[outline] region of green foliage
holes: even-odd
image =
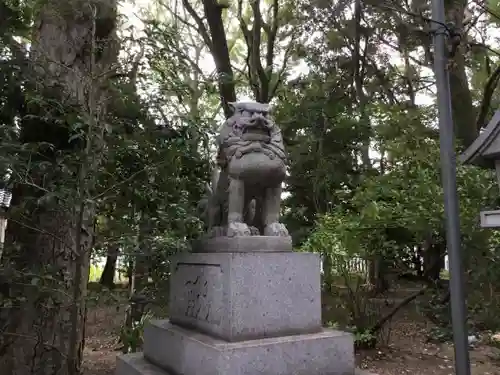
[[[90,265],[89,276],[89,282],[98,282],[102,274],[102,267],[97,266],[99,265],[92,264]]]
[[[492,333],[494,334],[489,333],[488,336],[487,340],[488,344],[492,346],[500,349],[500,338],[498,333]]]
[[[443,342],[448,341],[452,337],[451,316],[451,311],[449,301],[449,295],[446,295],[442,289],[434,288],[427,295],[427,297],[417,306],[420,312],[430,320],[434,325],[427,335],[431,341]]]
[[[119,310],[119,306],[128,303],[128,295],[129,291],[126,289],[120,289],[116,288],[112,291],[111,291],[105,287],[102,287],[99,283],[95,282],[89,282],[88,287],[88,291],[86,299],[87,301],[87,306],[90,308],[95,307],[114,306],[118,306],[116,310]]]
[[[282,126],[284,139],[291,161],[289,170],[290,175],[287,181],[287,190],[289,194],[284,203],[287,208],[285,212],[285,221],[292,233],[296,243],[301,244],[314,224],[316,214],[326,212],[333,207],[346,204],[350,191],[357,183],[359,168],[356,161],[355,154],[359,147],[357,141],[360,135],[359,124],[351,118],[346,103],[338,100],[342,95],[338,90],[335,78],[325,80],[323,75],[312,73],[308,76],[302,77],[291,83],[279,96],[280,104],[276,111],[276,121]]]
[[[15,271],[16,277],[6,278],[17,287],[0,295],[3,305],[11,305],[0,314],[1,330],[8,329],[23,309],[34,308],[40,313],[34,321],[42,326],[64,306],[72,307],[63,313],[68,321],[61,324],[67,332],[56,332],[68,336],[78,326],[68,323],[74,304],[84,308],[85,302],[103,303],[105,292],[92,293],[93,298],[74,297],[73,284],[80,286],[76,275],[79,271],[84,277],[89,271],[92,282],[99,277],[97,268],[84,269],[74,265],[89,255],[82,243],[73,244],[74,234],[92,227],[95,219],[96,238],[92,239],[93,251],[102,255],[112,246],[119,248],[129,260],[151,255],[153,277],[159,286],[168,276],[168,256],[177,251],[184,251],[190,239],[198,235],[201,225],[194,212],[208,174],[208,162],[204,130],[210,120],[188,111],[165,116],[163,111],[172,111],[177,106],[167,89],[182,81],[174,80],[181,69],[172,70],[168,76],[151,74],[162,85],[159,91],[140,92],[140,88],[152,84],[150,77],[143,76],[144,60],[125,54],[109,72],[84,72],[81,82],[71,82],[85,94],[85,102],[77,106],[65,99],[66,87],[49,87],[30,70],[24,44],[18,43],[24,35],[24,29],[17,23],[22,15],[5,12],[9,22],[1,24],[0,51],[0,172],[2,179],[7,170],[12,171],[10,185],[16,186],[14,206],[9,213],[9,236],[2,259],[6,267],[1,269],[0,276],[6,277]],[[146,315],[120,332],[127,351],[135,351],[141,344],[143,327],[150,317]],[[158,68],[153,64],[154,74],[182,61],[172,54],[150,48],[157,56],[147,56],[151,63],[160,56],[168,58]],[[92,106],[91,95],[106,90],[100,99],[109,98],[109,106]],[[89,222],[80,228],[79,215],[81,207],[89,208]],[[8,336],[0,335],[2,350],[9,347]],[[72,260],[71,245],[76,247],[76,262]],[[62,348],[61,355],[72,352],[73,348]],[[50,227],[54,216],[62,222]],[[34,300],[22,300],[17,297],[27,295]],[[132,41],[130,47],[137,47],[137,41]],[[29,245],[36,243],[36,252]],[[0,12],[4,16],[2,2]]]
[[[451,327],[447,326],[446,327],[438,326],[433,326],[435,327],[431,327],[428,333],[428,337],[429,341],[434,342],[442,343],[446,342],[450,342],[453,338],[453,333]]]
[[[344,264],[344,286],[350,290],[343,299],[348,306],[357,333],[363,334],[370,331],[373,320],[364,315],[363,309],[355,307],[362,305],[363,292],[352,288],[353,273],[349,272],[348,261],[354,257],[369,260],[381,257],[398,269],[400,273],[411,272],[411,249],[426,241],[430,234],[439,237],[445,233],[442,187],[441,186],[438,143],[430,129],[421,125],[422,115],[411,114],[398,118],[393,111],[388,123],[382,123],[377,128],[380,139],[380,149],[384,151],[384,173],[366,177],[353,192],[349,209],[339,206],[318,217],[315,229],[304,245],[304,249],[318,252],[333,259],[333,264]],[[490,306],[498,301],[493,291],[486,299],[483,292],[479,297],[478,291],[485,288],[489,278],[498,273],[496,267],[490,272],[472,264],[489,260],[489,264],[493,264],[497,239],[478,227],[478,212],[497,203],[497,189],[493,173],[468,166],[458,166],[458,189],[461,206],[462,237],[468,264],[472,267],[469,306],[477,322],[492,327],[492,323],[488,316],[494,314],[495,308],[487,308],[481,313],[479,306]],[[449,326],[449,305],[447,301],[444,305],[435,302],[443,296],[440,292],[435,298],[426,300],[427,310],[425,314],[445,332]],[[481,250],[482,245],[489,247],[491,252]],[[413,118],[415,128],[408,127]],[[406,126],[398,129],[398,123]]]
[[[360,331],[355,327],[348,327],[349,331],[351,331],[354,335],[354,341],[356,349],[372,349],[375,345],[377,340],[377,336],[373,335],[369,330],[364,331]],[[334,329],[340,329],[343,328],[339,326],[339,323],[330,321],[325,325],[329,328]]]
[[[324,259],[324,283],[349,317],[340,325],[352,327],[358,347],[372,347],[381,336],[372,330],[383,313],[370,302],[371,291],[366,274],[353,272],[350,265],[353,258],[368,262],[381,259],[386,271],[411,272],[415,248],[431,252],[432,245],[445,243],[445,222],[435,107],[417,104],[416,95],[426,92],[430,80],[424,68],[430,68],[430,41],[421,18],[410,14],[429,12],[427,8],[414,2],[393,1],[394,10],[383,9],[373,2],[363,2],[360,25],[344,3],[319,1],[280,2],[277,12],[278,28],[272,63],[262,76],[277,84],[275,118],[282,128],[290,161],[283,215],[298,250],[319,252]],[[15,195],[21,197],[9,213],[16,234],[45,222],[44,211],[54,210],[74,218],[81,205],[95,209],[95,236],[92,256],[105,256],[109,249],[118,249],[126,264],[140,265],[153,284],[141,285],[152,299],[165,298],[169,275],[169,257],[178,252],[190,250],[189,242],[200,234],[202,226],[196,215],[196,206],[209,179],[214,131],[221,117],[218,77],[204,66],[214,48],[192,26],[195,22],[170,2],[163,3],[159,14],[145,13],[143,33],[132,28],[120,31],[121,54],[111,72],[79,82],[85,94],[105,88],[110,103],[98,116],[85,106],[77,107],[61,100],[61,87],[39,90],[43,84],[30,70],[26,43],[32,42],[32,17],[38,2],[8,0],[0,2],[0,140],[0,177],[10,172],[9,186],[23,186]],[[478,211],[498,207],[498,191],[492,171],[458,165],[457,174],[463,251],[467,270],[469,321],[473,329],[499,329],[500,235],[478,228]],[[481,45],[498,26],[498,1],[488,1],[489,16],[480,19],[464,43],[482,41],[458,52],[463,59],[462,76],[472,78],[463,85],[472,93],[454,91],[454,102],[475,107],[484,99],[484,89],[498,60],[492,48]],[[9,243],[4,258],[32,269],[4,269],[1,274],[40,289],[42,297],[53,302],[66,281],[56,265],[39,265]],[[239,23],[233,23],[236,4],[230,3],[223,15],[239,95],[254,94],[245,64],[251,63]],[[445,338],[449,328],[449,305],[441,290],[433,289],[420,310],[438,327],[431,335]],[[140,349],[143,326],[151,316],[147,315],[123,327],[121,336],[126,352]],[[272,21],[271,2],[265,1],[263,15],[267,23],[261,40],[268,43]],[[488,119],[500,100],[497,91],[486,104]],[[107,303],[107,291],[92,292],[89,301]],[[249,23],[254,19],[249,2],[243,2],[243,20]],[[305,64],[307,69],[292,80],[290,65]],[[11,307],[22,302],[0,295],[2,304]],[[98,281],[100,270],[91,265],[90,281]],[[405,60],[394,61],[394,50]],[[70,220],[68,226],[75,230],[77,223]],[[100,131],[91,133],[92,126],[97,126]]]
[[[129,327],[125,325],[121,328],[120,335],[120,341],[123,345],[122,352],[125,354],[130,353],[134,353],[141,350],[144,341],[143,340],[144,328],[147,323],[154,317],[151,312],[147,312],[137,321],[132,321],[132,325]]]
[[[488,10],[488,15],[490,22],[495,24],[500,25],[499,15],[500,13],[500,2],[497,0],[487,0],[484,5],[485,5],[487,10]]]
[[[360,349],[370,349],[374,348],[376,343],[377,337],[368,330],[369,331],[361,331],[355,330],[354,333],[355,348]]]
[[[500,256],[499,237],[496,231],[485,245],[473,248],[474,254],[470,258],[470,286],[468,289],[468,305],[470,313],[469,322],[471,327],[476,330],[491,330],[496,331],[500,330],[500,318],[498,312],[498,306],[500,306],[500,269]]]
[[[310,239],[311,246],[318,249],[339,248],[349,253],[369,257],[382,251],[385,257],[395,257],[402,247],[419,244],[431,233],[439,234],[444,233],[444,215],[442,190],[440,177],[439,150],[437,141],[419,134],[406,128],[397,136],[390,134],[389,141],[384,143],[384,149],[388,158],[382,161],[385,165],[386,173],[366,178],[355,191],[352,198],[350,210],[336,209],[319,219],[317,229]],[[494,204],[496,200],[496,188],[493,173],[475,168],[458,166],[458,181],[461,210],[462,233],[465,241],[483,233],[477,226],[477,217],[480,210]],[[401,118],[400,123],[409,124]],[[396,129],[391,125],[392,133]]]

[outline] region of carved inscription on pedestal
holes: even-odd
[[[222,271],[220,265],[216,264],[190,263],[178,263],[176,268],[174,277],[176,289],[173,292],[175,296],[175,314],[178,319],[182,317],[212,324],[220,324],[222,316]]]

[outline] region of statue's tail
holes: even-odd
[[[215,194],[216,190],[217,190],[217,185],[219,180],[220,174],[220,172],[218,168],[214,168],[212,171],[211,176],[211,194]]]
[[[212,218],[211,218],[213,207],[210,206],[213,205],[213,198],[216,193],[220,173],[218,169],[214,168],[211,173],[211,182],[205,184],[205,193],[202,199],[198,203],[197,207],[197,211],[199,216],[205,223],[210,228]]]

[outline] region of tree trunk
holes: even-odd
[[[440,241],[431,245],[427,250],[424,255],[424,272],[428,280],[433,281],[438,281],[440,278],[440,273],[444,266],[444,259],[443,255],[445,251],[445,245],[444,241]]]
[[[136,249],[134,271],[134,289],[131,291],[134,293],[138,292],[141,293],[144,288],[148,285],[149,279],[149,252],[148,245],[147,236],[150,232],[151,228],[148,215],[142,214],[141,219],[139,226],[138,241]]]
[[[199,34],[203,39],[211,54],[214,60],[218,76],[218,84],[221,102],[226,117],[230,117],[233,113],[228,103],[236,101],[236,95],[234,75],[231,62],[226,34],[222,18],[222,12],[225,7],[216,0],[203,0],[204,17],[200,16],[193,7],[189,0],[182,0],[183,5],[194,20],[197,26]],[[208,27],[205,24],[205,20]]]
[[[3,334],[13,339],[4,358],[0,360],[0,368],[8,370],[4,374],[21,375],[78,374],[83,352],[85,315],[84,299],[74,300],[72,293],[76,288],[83,294],[87,286],[90,262],[88,247],[88,235],[82,242],[77,254],[76,217],[62,209],[48,207],[38,211],[30,221],[22,223],[38,230],[29,230],[13,221],[9,229],[9,243],[20,247],[20,254],[10,254],[9,259],[18,271],[25,271],[14,281],[11,292],[14,302],[7,329]],[[77,342],[71,342],[71,334],[75,328],[77,331]],[[81,276],[79,279],[74,278],[78,268]],[[85,256],[77,256],[81,251]],[[75,308],[77,316],[72,315]]]
[[[140,292],[148,285],[149,279],[149,268],[146,256],[143,254],[138,254],[136,257],[135,267],[134,282],[134,292]]]
[[[27,89],[35,100],[26,103],[30,116],[21,122],[20,143],[38,146],[26,171],[26,179],[16,181],[13,193],[13,219],[9,224],[6,241],[5,266],[11,266],[14,274],[10,292],[13,306],[6,322],[0,322],[5,329],[2,333],[5,355],[0,357],[1,373],[7,375],[78,375],[80,371],[84,342],[84,332],[86,312],[85,298],[90,262],[90,251],[93,233],[94,209],[87,202],[88,192],[93,192],[92,173],[98,165],[97,150],[88,151],[93,144],[89,129],[84,138],[70,141],[76,118],[94,118],[94,113],[104,113],[104,105],[100,104],[99,111],[93,107],[95,103],[104,103],[104,98],[94,98],[97,91],[94,79],[114,62],[108,57],[116,55],[114,32],[116,16],[116,4],[112,1],[85,2],[73,0],[45,0],[38,9],[31,49],[32,73],[33,80]],[[39,144],[50,144],[52,147],[40,148]],[[61,162],[65,163],[65,168],[61,168]]]
[[[7,220],[4,216],[3,218],[3,214],[0,210],[0,264],[2,259],[3,254],[3,250],[5,238],[5,232],[7,228]],[[1,211],[3,209],[1,208],[0,208]]]
[[[478,124],[476,116],[477,112],[473,100],[467,77],[466,66],[466,59],[467,47],[465,41],[467,41],[467,35],[463,35],[461,43],[452,47],[452,43],[449,44],[450,50],[450,57],[447,65],[447,69],[449,73],[452,111],[455,128],[456,137],[464,147],[467,147],[475,140],[479,133],[478,125],[482,126],[483,124]],[[464,30],[463,24],[467,0],[444,0],[445,11],[446,15],[446,22],[455,26],[457,30],[462,31]],[[427,56],[427,60],[432,62],[432,57],[429,57],[432,45],[432,37],[422,39],[422,45]]]
[[[324,254],[323,257],[323,282],[324,288],[326,292],[332,292],[333,288],[334,280],[333,265],[333,261],[332,257],[328,254]]]
[[[135,274],[134,268],[135,268],[133,260],[129,260],[128,263],[127,267],[127,271],[128,287],[129,297],[132,296],[135,290],[135,280],[134,272]]]
[[[108,251],[106,262],[103,272],[100,279],[100,284],[110,289],[114,288],[114,278],[116,273],[116,269],[117,261],[119,253],[119,248],[116,246],[111,246]]]
[[[462,43],[456,50],[449,62],[448,66],[453,117],[455,125],[457,138],[459,139],[464,147],[467,147],[475,140],[479,133],[476,123],[476,111],[474,107],[466,73],[465,55],[466,51],[466,47]],[[445,9],[448,21],[454,23],[459,31],[463,29],[464,10],[467,4],[467,0],[445,0]]]
[[[355,12],[354,16],[355,20],[355,34],[354,57],[353,55],[354,65],[353,80],[357,103],[357,108],[360,115],[360,119],[359,121],[362,126],[363,132],[363,139],[360,151],[363,168],[367,171],[371,169],[372,165],[369,153],[370,146],[372,135],[372,130],[370,118],[366,108],[369,103],[369,100],[365,94],[363,86],[365,74],[366,51],[366,47],[368,44],[368,37],[366,37],[364,51],[362,51],[362,46],[361,42],[362,34],[362,27],[361,23],[363,11],[363,5],[361,0],[356,0],[354,6]]]
[[[424,271],[422,261],[423,256],[422,247],[423,246],[419,245],[418,246],[414,255],[413,262],[414,268],[418,277],[423,277],[424,273]]]
[[[376,255],[373,260],[370,261],[369,270],[369,277],[370,283],[373,287],[373,294],[379,294],[383,293],[389,288],[389,284],[387,280],[385,275],[387,267],[381,255]]]

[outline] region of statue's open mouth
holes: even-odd
[[[270,129],[263,124],[252,125],[246,126],[243,130],[242,139],[250,141],[260,141],[269,142],[271,137],[270,133]]]

